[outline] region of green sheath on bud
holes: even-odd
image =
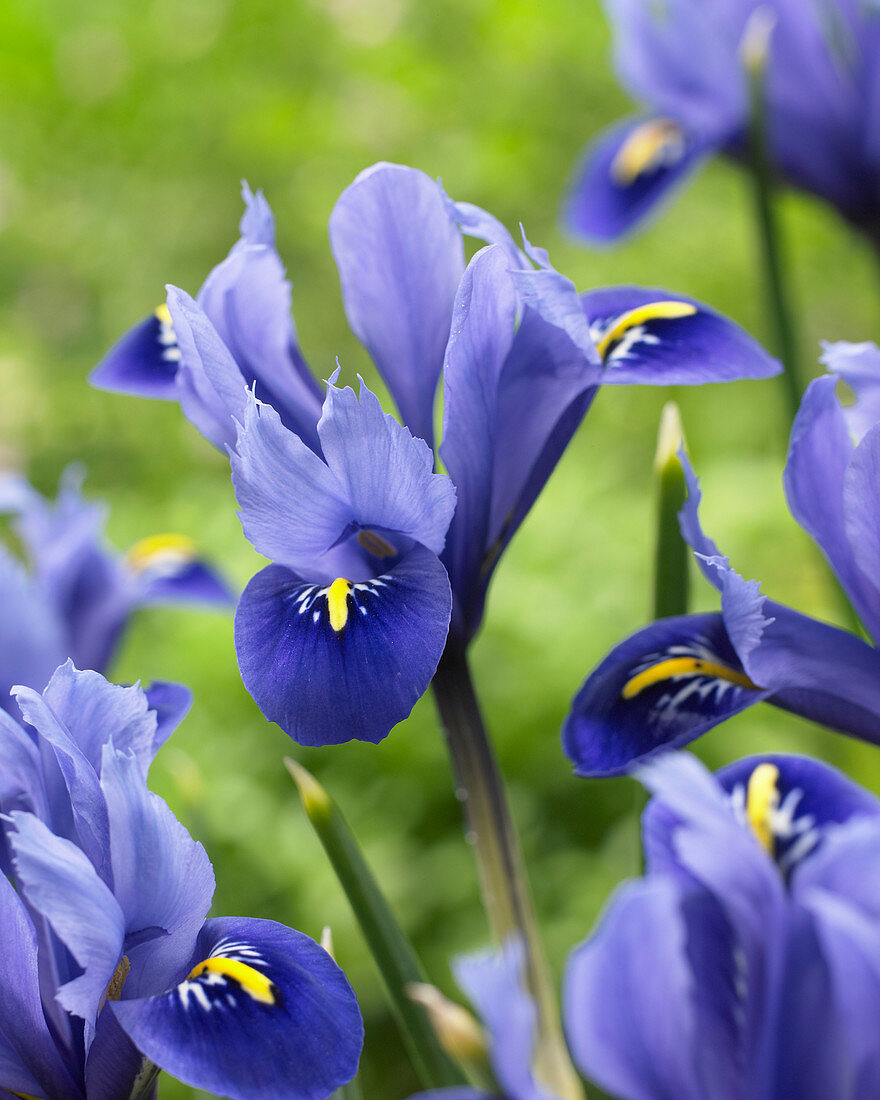
[[[285,765],[297,785],[307,815],[326,852],[346,895],[385,984],[404,1041],[416,1072],[427,1089],[435,1089],[464,1084],[465,1077],[444,1052],[424,1008],[413,1001],[406,991],[410,985],[426,982],[423,971],[414,950],[396,920],[339,808],[325,790],[303,766],[286,757]],[[338,1100],[352,1100],[351,1095],[343,1092]]]
[[[654,468],[658,486],[658,500],[653,599],[653,616],[657,618],[686,614],[688,606],[690,550],[680,534],[678,514],[684,504],[687,493],[683,469],[677,453],[685,444],[679,408],[674,402],[668,402],[662,410]]]

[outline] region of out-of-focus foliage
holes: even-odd
[[[374,374],[345,324],[325,224],[335,197],[360,169],[378,159],[403,160],[441,177],[451,195],[479,203],[528,233],[581,288],[616,282],[659,285],[698,296],[765,336],[747,187],[732,167],[714,163],[658,223],[620,249],[592,253],[562,239],[556,216],[567,172],[588,136],[627,107],[610,71],[608,34],[597,0],[435,0],[247,0],[152,0],[129,6],[105,0],[8,0],[0,12],[0,460],[26,469],[44,492],[74,456],[90,468],[87,490],[111,502],[111,537],[122,547],[155,530],[189,533],[242,584],[259,566],[236,521],[227,463],[185,422],[177,407],[91,391],[84,376],[118,334],[163,299],[166,280],[194,290],[236,237],[240,178],[264,189],[279,218],[279,249],[288,264],[301,343],[316,371],[327,377],[339,355],[345,381]],[[491,591],[486,626],[474,652],[475,672],[511,791],[554,966],[583,937],[613,885],[636,866],[633,783],[575,781],[558,746],[558,727],[583,676],[619,637],[648,619],[650,600],[653,448],[664,391],[620,388],[604,392],[509,552]],[[230,621],[214,614],[158,610],[141,614],[114,674],[117,679],[179,678],[196,692],[193,713],[156,761],[151,781],[208,849],[217,871],[216,913],[277,917],[315,936],[329,922],[339,958],[359,991],[367,1019],[366,1094],[391,1100],[413,1089],[373,968],[280,760],[296,746],[264,721],[237,678]],[[486,933],[430,698],[383,743],[296,753],[339,800],[436,982],[454,994],[446,962],[451,953],[481,945]],[[782,498],[781,388],[773,381],[677,392],[695,465],[704,479],[706,527],[745,575],[761,577],[767,592],[813,614],[836,617],[834,598],[812,546],[790,518]],[[788,196],[783,206],[804,340],[877,338],[880,292],[867,250],[829,213],[803,197]],[[878,754],[763,706],[716,730],[696,748],[713,765],[765,748],[816,751],[878,790]],[[696,605],[710,607],[713,593],[695,579]],[[193,1092],[166,1080],[161,1095],[184,1098]]]

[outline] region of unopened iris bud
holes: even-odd
[[[467,1064],[483,1060],[488,1052],[484,1030],[470,1011],[448,998],[433,985],[425,983],[411,983],[407,988],[408,997],[426,1009],[432,1026],[445,1052],[458,1061]]]

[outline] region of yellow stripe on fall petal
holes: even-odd
[[[621,315],[595,345],[600,356],[604,359],[609,350],[633,327],[655,320],[672,320],[694,315],[698,312],[695,306],[686,302],[670,300],[650,303],[637,307]]]
[[[327,590],[326,596],[328,605],[330,624],[334,632],[340,632],[345,626],[348,619],[348,597],[351,590],[351,583],[346,579],[340,577],[333,581]]]
[[[166,303],[162,303],[154,310],[154,314],[161,323],[173,327],[173,324],[169,309]]]
[[[625,683],[621,693],[622,697],[627,700],[634,698],[647,688],[672,678],[682,676],[705,676],[720,679],[739,686],[755,690],[760,690],[745,674],[728,666],[699,658],[687,657],[679,657],[662,661],[636,674]]]
[[[765,762],[756,767],[749,778],[746,801],[746,813],[749,824],[762,847],[772,856],[774,852],[775,839],[772,824],[772,816],[779,804],[779,792],[778,788],[779,770],[775,765]]]
[[[671,119],[650,119],[634,129],[617,152],[610,165],[610,174],[613,181],[620,186],[629,186],[644,173],[664,165],[669,166],[680,160],[684,152],[684,138],[681,130]]]
[[[163,533],[146,537],[135,544],[128,552],[127,557],[130,565],[137,571],[142,571],[164,558],[170,558],[188,561],[197,558],[197,548],[195,542],[187,536],[174,533]]]
[[[219,974],[234,981],[250,996],[255,1000],[267,1004],[276,1004],[278,1000],[278,990],[274,983],[265,975],[251,966],[237,960],[223,957],[209,957],[198,964],[187,976],[187,980],[193,980],[204,974]]]

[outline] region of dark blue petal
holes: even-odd
[[[168,738],[185,718],[191,707],[193,699],[191,691],[183,685],[171,682],[155,681],[144,689],[149,708],[157,715],[157,727],[153,742],[153,754],[155,755]]]
[[[167,307],[163,304],[149,316],[129,330],[114,346],[91,373],[89,380],[91,384],[101,389],[150,398],[174,400],[178,397],[175,379],[180,359],[180,351]]]
[[[570,186],[564,209],[565,225],[573,233],[595,243],[610,243],[635,228],[654,211],[658,203],[687,178],[713,149],[687,133],[671,119],[637,117],[617,124],[600,134],[588,148]]]
[[[435,554],[417,545],[388,574],[353,586],[340,578],[330,586],[311,584],[282,566],[270,565],[252,579],[241,598],[235,618],[235,643],[243,682],[267,718],[278,723],[295,740],[309,745],[336,744],[354,739],[379,742],[396,723],[405,719],[430,682],[446,642],[452,598],[446,573]]]
[[[842,406],[836,395],[837,377],[827,374],[811,382],[803,398],[793,425],[784,478],[785,489],[789,507],[796,520],[817,542],[867,627],[875,636],[880,637],[880,574],[859,567],[855,553],[870,553],[857,542],[866,532],[857,530],[864,509],[873,509],[877,494],[871,485],[859,484],[859,470],[848,476],[848,467],[854,455],[854,446]],[[844,502],[845,484],[849,476],[856,479],[846,508]],[[847,510],[857,528],[852,539],[847,530]],[[864,501],[852,494],[867,492]],[[864,462],[870,455],[866,449],[860,461]]]
[[[751,683],[730,641],[720,614],[702,614],[665,619],[650,625],[616,646],[590,676],[575,698],[563,729],[563,745],[579,776],[617,775],[659,752],[682,746],[727,718],[768,696]]]
[[[82,1096],[82,1090],[71,1078],[47,1027],[40,998],[37,939],[24,905],[7,879],[0,873],[0,939],[4,952],[3,979],[0,983],[0,1081],[5,1089],[26,1095],[73,1098]]]
[[[524,970],[524,949],[520,942],[510,939],[501,950],[457,958],[453,967],[458,984],[468,996],[488,1030],[490,1038],[490,1058],[495,1077],[508,1100],[553,1100],[536,1078],[533,1063],[535,1049],[536,1007],[526,985]]]
[[[742,328],[698,300],[658,288],[620,286],[596,290],[582,295],[583,309],[589,322],[591,333],[605,365],[602,381],[607,384],[694,385],[714,382],[725,382],[745,378],[766,378],[778,374],[782,365]]]
[[[237,1100],[326,1100],[329,1094],[355,1075],[363,1040],[363,1027],[355,998],[344,976],[327,953],[306,936],[271,921],[225,918],[208,921],[201,935],[191,975],[165,995],[147,999],[115,1001],[108,1005],[137,1047],[155,1063],[189,1085]]]
[[[404,166],[379,163],[361,173],[341,195],[332,212],[329,225],[331,247],[339,270],[348,323],[374,359],[412,433],[432,444],[434,398],[450,328],[454,295],[464,268],[462,236],[446,204],[443,190],[422,172]]]
[[[222,575],[209,563],[201,560],[189,560],[174,565],[167,563],[158,568],[150,569],[141,573],[140,578],[144,586],[139,601],[140,605],[173,604],[202,605],[227,608],[234,604],[236,598]]]
[[[17,812],[10,815],[14,829],[9,838],[18,885],[29,904],[48,919],[55,933],[84,972],[58,989],[57,999],[64,1009],[86,1021],[87,1042],[93,1028],[99,1007],[122,956],[125,930],[123,914],[111,891],[98,875],[88,858],[72,842],[56,836],[33,815]]]
[[[114,895],[124,915],[126,937],[125,952],[132,968],[126,984],[128,997],[150,996],[162,992],[177,979],[189,960],[213,898],[215,877],[204,848],[193,840],[162,799],[148,790],[138,759],[108,744],[104,747],[101,781],[108,812]]]
[[[680,888],[671,880],[655,879],[626,885],[613,899],[596,933],[570,957],[564,982],[563,1009],[569,1044],[577,1066],[601,1087],[627,1100],[705,1100],[709,1095],[720,1100],[735,1100],[737,1092],[708,1091],[698,1075],[695,1054],[698,1041],[694,983],[687,952],[687,931]],[[716,1053],[729,1059],[733,1053],[730,1049]]]

